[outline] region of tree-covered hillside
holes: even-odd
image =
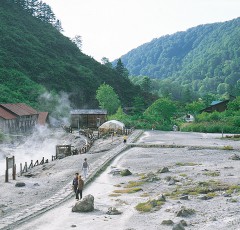
[[[227,22],[202,25],[189,29],[184,32],[178,32],[174,34],[161,37],[143,45],[129,52],[121,57],[122,61],[131,74],[135,76],[147,76],[151,78],[164,79],[168,79],[167,84],[171,84],[181,86],[203,95],[207,93],[211,93],[221,95],[228,93],[234,95],[240,95],[240,39],[240,18],[238,18]]]
[[[110,68],[97,62],[92,58],[82,53],[78,48],[71,40],[60,33],[59,27],[53,26],[53,17],[51,10],[49,15],[44,11],[46,5],[41,14],[41,9],[35,7],[38,0],[5,0],[0,2],[0,93],[0,103],[7,103],[24,102],[38,109],[38,96],[47,90],[55,93],[65,92],[69,94],[72,107],[97,107],[98,103],[95,98],[97,88],[104,83],[111,85],[119,96],[123,106],[132,106],[133,98],[141,94],[140,88],[133,85],[128,78],[121,76],[114,68]],[[29,4],[34,7],[26,7],[26,3]]]

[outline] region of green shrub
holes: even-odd
[[[149,200],[146,202],[141,203],[137,204],[135,208],[137,208],[135,209],[141,212],[149,212],[153,210],[153,208],[160,209],[161,207],[165,202],[163,201],[161,201],[153,199],[154,200]]]
[[[233,150],[233,147],[231,146],[225,146],[221,149],[226,150]]]
[[[130,188],[119,190],[115,190],[112,192],[119,194],[124,194],[128,193],[128,194],[132,193],[136,193],[137,192],[142,191],[142,189],[138,187],[136,188]]]
[[[181,126],[181,131],[188,132],[198,132],[217,133],[223,133],[221,132],[228,133],[239,133],[240,131],[240,127],[237,127],[229,123],[223,122],[201,122],[197,123],[195,122],[190,124]]]

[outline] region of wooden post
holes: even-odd
[[[40,163],[40,165],[43,165],[44,163],[44,157],[43,157]]]
[[[6,165],[5,178],[5,182],[8,182],[8,157],[6,157]]]
[[[15,156],[11,157],[13,158],[13,162],[11,163],[13,163],[12,168],[12,177],[14,181],[16,178],[16,167],[15,160]]]
[[[29,170],[31,168],[33,168],[33,160],[31,160],[31,162],[29,166]]]
[[[20,163],[20,176],[22,176],[22,163]]]
[[[5,182],[8,182],[8,170],[6,170],[5,173]]]
[[[13,180],[16,180],[16,163],[13,168]]]

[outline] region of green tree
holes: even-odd
[[[118,96],[115,92],[113,88],[111,86],[104,83],[105,84],[100,85],[96,92],[96,99],[98,100],[99,104],[102,109],[106,109],[110,115],[115,113],[119,107],[120,105],[120,101]]]
[[[82,48],[82,37],[79,35],[75,35],[73,39],[70,40],[79,48],[80,51]]]
[[[229,85],[226,83],[220,83],[217,88],[217,93],[219,94],[223,94],[227,92],[228,92],[229,88]]]
[[[114,119],[120,121],[124,123],[125,121],[128,117],[128,115],[124,113],[123,109],[121,108],[123,107],[119,107],[116,112],[116,113],[111,116],[109,116],[110,121],[111,120]]]
[[[151,81],[149,77],[145,76],[144,76],[140,84],[141,89],[146,92],[150,92],[151,86]]]
[[[165,121],[170,121],[172,117],[173,117],[177,110],[177,108],[174,102],[171,100],[167,98],[161,98],[157,100],[149,107],[148,107],[144,113],[144,115],[150,116],[153,117],[162,119]]]
[[[61,21],[57,19],[55,23],[53,25],[59,32],[63,32],[64,31],[62,27]]]
[[[136,97],[133,99],[133,105],[134,109],[133,110],[135,114],[142,114],[144,112],[145,106],[146,108],[145,102],[143,97],[138,97],[140,96]]]
[[[118,59],[117,64],[115,68],[119,75],[123,77],[128,77],[129,74],[127,69],[125,68],[123,63],[122,63],[121,59]]]
[[[185,108],[187,112],[191,113],[195,115],[199,113],[205,106],[202,100],[197,100],[199,101],[194,101],[191,103],[186,104]]]
[[[112,68],[112,64],[109,60],[108,58],[104,57],[101,59],[101,63],[109,68]]]
[[[239,97],[235,97],[237,98],[233,100],[234,101],[229,102],[227,106],[229,110],[235,111],[239,111],[240,109],[240,96],[237,96]]]

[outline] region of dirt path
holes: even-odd
[[[19,228],[23,230],[35,228],[40,230],[49,228],[59,230],[75,227],[75,229],[114,229],[118,230],[172,229],[173,225],[163,225],[162,221],[171,221],[176,225],[183,219],[187,225],[185,229],[203,230],[222,229],[235,230],[240,228],[239,196],[240,186],[239,172],[240,168],[239,161],[230,159],[235,154],[239,155],[239,141],[221,139],[222,134],[187,133],[150,131],[144,133],[135,144],[137,144],[119,156],[110,167],[85,190],[85,195],[91,193],[95,198],[95,211],[90,213],[72,213],[70,208],[74,205],[74,201],[70,201]],[[125,177],[118,175],[109,174],[113,167],[120,169],[129,169],[133,174]],[[156,203],[150,210],[137,211],[136,207],[140,202],[149,204]],[[109,207],[116,207],[123,214],[115,216],[107,215],[106,212]],[[177,148],[159,148],[158,144],[173,145],[182,145]],[[165,197],[166,201],[158,202],[161,195]],[[165,173],[161,172],[164,167],[168,169]],[[149,147],[149,144],[155,144],[157,147]],[[232,148],[234,150],[227,150],[227,146]]]
[[[4,176],[0,176],[0,192],[1,196],[0,205],[0,229],[8,223],[13,222],[12,217],[21,216],[21,212],[29,212],[27,210],[36,204],[40,204],[48,200],[54,199],[62,188],[68,189],[72,187],[69,184],[76,172],[81,172],[81,168],[84,158],[87,157],[90,164],[90,170],[94,171],[94,164],[98,162],[98,160],[103,158],[104,162],[104,156],[108,154],[108,151],[121,144],[122,142],[122,137],[115,136],[112,140],[111,138],[105,139],[100,139],[96,140],[92,148],[87,154],[82,154],[64,158],[64,159],[53,161],[47,164],[37,166],[28,171],[27,176],[20,176],[18,175],[15,181],[10,177],[9,183],[4,183]],[[69,135],[69,141],[76,146],[79,140]],[[20,182],[25,183],[25,187],[16,187],[15,184]]]

